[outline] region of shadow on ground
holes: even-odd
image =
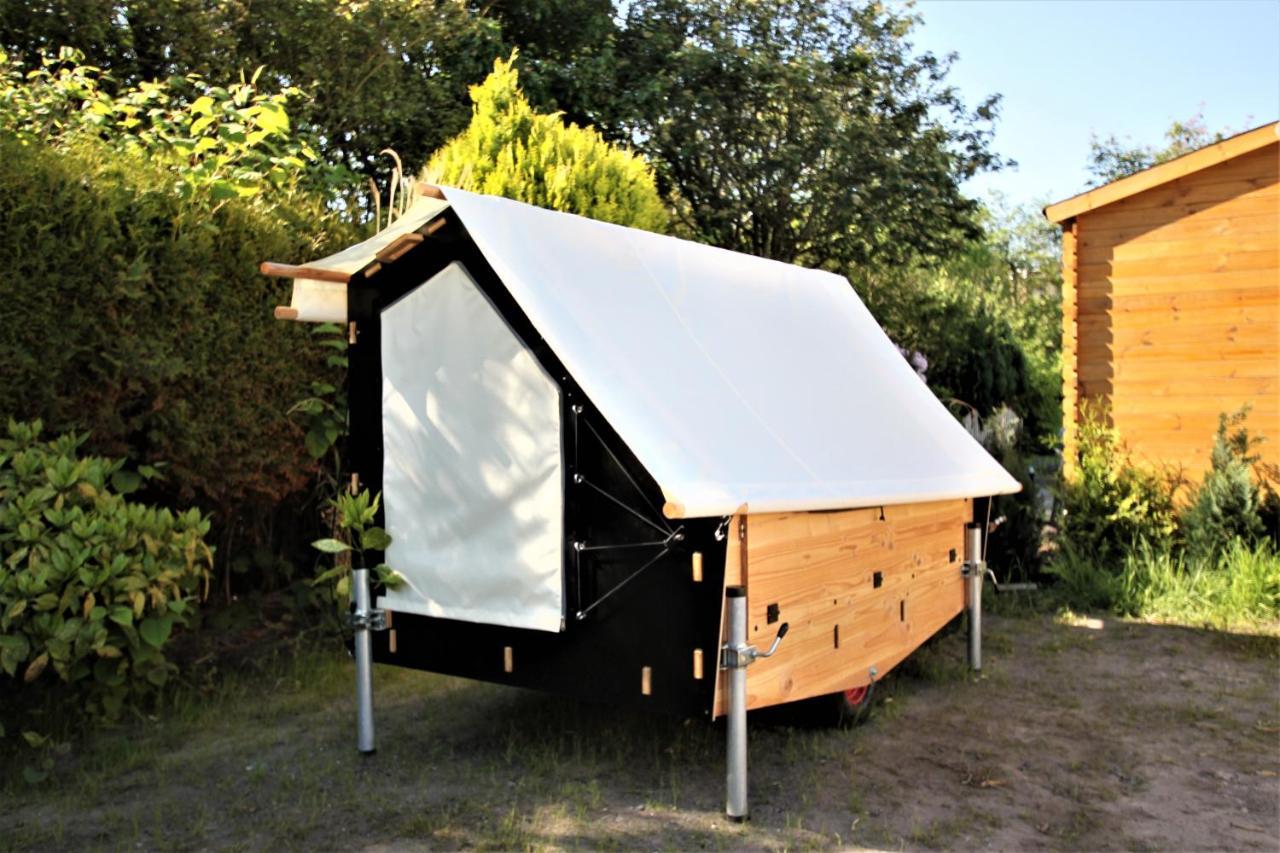
[[[1059,849],[1276,849],[1280,841],[1280,698],[1276,641],[1181,628],[1036,616],[988,618],[985,673],[975,680],[963,665],[963,636],[952,631],[920,651],[886,689],[869,723],[852,730],[791,727],[766,720],[753,721],[750,752],[753,820],[744,826],[723,821],[723,729],[700,720],[685,721],[391,668],[377,670],[378,755],[363,760],[353,753],[349,663],[336,654],[319,654],[243,684],[212,707],[102,733],[78,748],[52,784],[33,789],[11,781],[0,794],[0,848],[270,848],[370,849],[559,847],[717,849],[808,847]]]

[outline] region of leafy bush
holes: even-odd
[[[56,57],[42,56],[39,66],[28,71],[0,51],[0,131],[21,141],[70,143],[85,137],[99,140],[122,152],[158,158],[174,171],[174,187],[184,198],[206,191],[214,202],[233,197],[267,196],[273,204],[281,195],[303,188],[327,194],[353,181],[347,170],[321,165],[309,139],[293,134],[286,106],[302,96],[296,87],[269,94],[256,89],[257,76],[226,87],[212,85],[195,73],[113,91],[112,81],[96,68],[82,65],[83,54],[63,47]]]
[[[668,217],[656,188],[653,171],[642,157],[606,142],[596,130],[571,123],[565,126],[559,114],[536,114],[519,87],[514,53],[510,61],[496,60],[492,74],[481,84],[470,88],[473,105],[471,125],[432,156],[422,176],[427,181],[514,199],[552,209],[577,213],[595,219],[656,231],[664,230]]]
[[[1263,518],[1264,496],[1259,483],[1255,481],[1253,470],[1261,458],[1251,452],[1259,440],[1250,436],[1244,425],[1248,412],[1246,408],[1231,415],[1221,414],[1211,457],[1211,467],[1194,493],[1189,506],[1180,519],[1189,554],[1195,557],[1210,557],[1227,549],[1234,540],[1242,540],[1251,545],[1263,536],[1265,529]]]
[[[854,277],[856,288],[887,333],[901,347],[922,353],[928,362],[928,384],[939,398],[963,403],[984,418],[1006,405],[1023,421],[1025,443],[1036,443],[1058,431],[1061,419],[1056,355],[1034,354],[1001,309],[973,282],[958,282],[930,273],[931,278],[922,282],[911,275],[874,281]]]
[[[179,513],[127,500],[120,492],[155,470],[126,471],[123,461],[78,454],[85,436],[68,433],[48,441],[40,440],[42,424],[10,422],[5,439],[0,439],[0,695],[16,701],[17,687],[55,681],[71,686],[82,699],[86,712],[110,718],[118,716],[127,701],[163,686],[174,670],[163,651],[172,631],[191,622],[212,562],[212,552],[204,540],[210,524],[197,509]]]
[[[1077,558],[1093,561],[1101,566],[1118,565],[1124,556],[1144,544],[1162,547],[1170,542],[1175,530],[1174,483],[1157,473],[1134,465],[1118,431],[1106,423],[1103,412],[1095,407],[1086,406],[1080,419],[1076,455],[1061,485],[1061,539],[1069,543]]]

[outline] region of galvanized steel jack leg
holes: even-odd
[[[729,697],[727,747],[727,795],[726,814],[729,819],[736,822],[744,821],[749,817],[747,762],[747,713],[746,668],[757,659],[772,656],[777,650],[788,629],[788,623],[782,623],[769,650],[763,653],[747,643],[747,603],[745,587],[733,586],[726,589],[729,631],[729,643],[721,649],[721,668],[727,670]]]
[[[982,594],[984,581],[987,570],[983,552],[983,532],[981,526],[974,524],[968,524],[965,531],[965,559],[962,569],[962,575],[966,578],[968,585],[969,631],[968,642],[968,658],[970,667],[975,671],[981,671],[981,651]]]
[[[350,616],[350,625],[353,631],[353,652],[356,670],[357,726],[357,748],[360,753],[368,755],[375,752],[372,673],[372,631],[386,629],[385,612],[372,607],[368,568],[352,569],[352,596],[355,607]]]

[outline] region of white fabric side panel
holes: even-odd
[[[329,323],[345,323],[347,319],[347,289],[346,284],[307,279],[293,279],[291,307],[298,311],[297,320],[301,322]]]
[[[964,429],[913,372],[843,277],[445,187],[445,196],[500,278],[579,384],[673,502],[689,517],[730,514],[745,503],[755,512],[842,508],[1008,493],[1020,486]]]
[[[382,312],[383,421],[384,443],[383,500],[387,529],[393,540],[387,552],[387,564],[406,577],[407,583],[379,599],[383,607],[438,617],[558,632],[562,625],[563,495],[559,389],[506,324],[461,264],[454,263]]]

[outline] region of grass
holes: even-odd
[[[1224,551],[1208,559],[1193,559],[1171,549],[1142,545],[1126,556],[1120,566],[1104,566],[1067,548],[1057,554],[1049,570],[1059,579],[1054,592],[1068,607],[1105,610],[1150,621],[1256,633],[1275,633],[1280,627],[1280,553],[1267,541],[1251,546],[1235,539]]]
[[[1217,633],[1112,620],[1095,630],[1078,618],[1053,619],[1038,604],[1027,617],[992,616],[986,627],[988,660],[980,679],[964,667],[964,630],[952,628],[920,649],[876,688],[879,701],[867,725],[846,730],[753,719],[751,737],[753,821],[729,826],[723,820],[723,729],[712,725],[382,666],[375,675],[379,754],[366,761],[353,755],[351,661],[335,643],[313,643],[221,673],[212,692],[194,686],[171,695],[164,713],[86,734],[62,758],[50,783],[31,788],[0,755],[0,849],[301,847],[396,846],[495,849],[684,849],[1034,846],[1042,837],[1064,847],[1093,847],[1110,837],[1113,810],[1140,822],[1146,779],[1167,776],[1163,759],[1175,745],[1181,766],[1225,760],[1265,796],[1275,785],[1272,760],[1277,708],[1269,660],[1220,653]],[[1183,674],[1199,674],[1195,693],[1182,688]],[[1072,672],[1068,690],[1048,663]],[[1166,656],[1178,665],[1149,668],[1150,660]],[[1191,803],[1204,794],[1193,779]],[[1029,796],[1038,804],[1024,820]]]

